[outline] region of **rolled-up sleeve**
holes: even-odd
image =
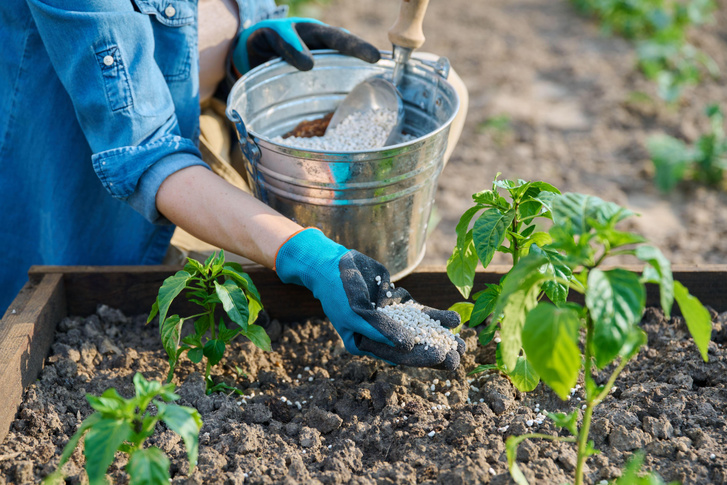
[[[106,0],[28,0],[31,12],[56,73],[72,101],[78,121],[93,153],[92,165],[102,184],[113,197],[126,201],[149,220],[156,223],[167,222],[156,210],[155,200],[159,185],[172,173],[193,165],[205,165],[194,141],[181,135],[173,100],[164,76],[155,59],[155,40],[149,16],[135,11],[130,1]],[[181,25],[195,21],[194,4],[179,1],[174,21]],[[64,120],[49,119],[47,123],[64,123]]]

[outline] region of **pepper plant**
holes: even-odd
[[[572,436],[565,437],[536,433],[508,438],[506,448],[512,478],[520,485],[528,483],[515,462],[517,445],[524,439],[537,438],[577,443],[576,485],[583,485],[585,460],[596,452],[588,438],[594,408],[607,397],[618,375],[646,342],[646,334],[639,326],[646,302],[645,283],[657,284],[660,291],[660,304],[666,316],[670,315],[675,300],[703,359],[707,361],[707,350],[711,334],[711,321],[708,311],[672,275],[670,263],[660,251],[639,235],[615,229],[617,224],[634,213],[629,210],[590,195],[567,193],[553,197],[551,204],[552,225],[548,231],[551,242],[519,259],[504,278],[493,312],[499,325],[501,342],[498,346],[500,365],[506,369],[514,369],[523,359],[558,396],[565,400],[583,372],[585,398],[582,418],[579,409],[570,413],[548,413],[557,425],[569,431]],[[584,304],[559,299],[548,301],[542,298],[546,285],[560,285],[583,295]],[[630,254],[645,264],[641,275],[618,267],[604,267],[609,257]],[[559,255],[558,261],[571,269],[568,273],[550,271],[554,253]],[[596,378],[598,372],[605,373],[607,368],[612,370],[606,379]]]
[[[527,182],[523,180],[498,180],[499,172],[490,189],[472,195],[474,205],[463,214],[456,228],[457,242],[452,255],[447,262],[447,274],[464,298],[468,298],[473,288],[475,272],[479,261],[485,268],[490,264],[496,252],[509,254],[514,264],[532,251],[549,258],[550,264],[544,271],[566,278],[570,277],[570,268],[560,260],[560,256],[556,251],[541,249],[552,240],[549,233],[537,230],[539,220],[551,219],[551,204],[554,197],[561,193],[558,189],[544,182]],[[458,302],[449,309],[459,313],[463,323],[469,322],[470,327],[478,327],[493,313],[497,299],[502,290],[502,284],[489,284],[472,296],[474,302]],[[505,373],[524,390],[533,390],[540,380],[526,359],[522,358],[509,371],[503,367],[501,359],[494,365],[480,365],[470,373],[476,373],[491,369],[497,369]],[[542,286],[542,292],[553,301],[564,302],[567,296],[567,286],[559,281],[554,280]],[[486,346],[494,337],[499,324],[493,320],[479,335],[479,341]]]
[[[232,262],[225,262],[224,251],[209,256],[204,263],[188,258],[188,264],[180,271],[165,280],[159,290],[157,298],[148,317],[147,324],[158,314],[160,332],[163,345],[169,357],[170,368],[167,382],[171,382],[177,363],[184,352],[192,362],[198,363],[206,358],[205,377],[207,394],[221,390],[231,390],[241,395],[242,391],[223,383],[215,384],[210,376],[211,367],[219,363],[229,342],[240,334],[248,338],[258,347],[269,352],[271,348],[270,339],[262,327],[254,324],[262,307],[259,293],[248,274],[244,272],[240,264]],[[199,306],[202,312],[185,317],[168,314],[172,302],[183,292],[187,300]],[[194,333],[181,338],[182,326],[188,321],[193,321]],[[226,325],[223,318],[216,320],[216,315],[219,305],[232,323],[231,329]]]
[[[139,372],[133,378],[135,396],[126,400],[112,387],[98,397],[87,394],[86,399],[96,412],[86,418],[64,448],[57,470],[43,480],[47,484],[65,484],[62,468],[72,455],[82,438],[86,463],[85,467],[90,485],[107,485],[106,472],[113,461],[117,451],[129,455],[126,467],[130,484],[167,485],[171,480],[169,473],[170,461],[164,453],[156,447],[143,448],[144,441],[153,434],[159,420],[181,436],[185,444],[191,473],[196,465],[198,453],[198,434],[203,422],[198,412],[193,408],[170,404],[180,397],[173,392],[174,385],[145,380]],[[151,403],[157,408],[155,413],[149,409]]]
[[[655,181],[658,188],[664,192],[669,192],[684,178],[688,177],[695,180],[716,186],[723,182],[724,172],[727,167],[727,138],[724,131],[724,116],[719,106],[715,104],[707,107],[706,112],[710,122],[710,132],[701,136],[694,146],[689,146],[679,139],[663,134],[650,137],[646,143],[655,168]]]

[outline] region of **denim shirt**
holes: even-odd
[[[174,227],[156,211],[155,196],[164,178],[185,167],[204,164],[197,146],[199,130],[197,23],[197,0],[3,0],[0,4],[0,94],[0,247],[3,263],[0,267],[0,316],[26,280],[30,265],[118,265],[159,264],[165,255]],[[285,9],[276,8],[273,0],[238,0],[242,27],[266,18],[285,15]]]

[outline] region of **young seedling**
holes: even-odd
[[[655,167],[655,179],[657,187],[664,192],[669,192],[684,178],[689,178],[715,186],[722,184],[724,177],[724,171],[727,167],[727,141],[724,130],[724,117],[719,105],[711,105],[705,110],[710,122],[710,132],[701,136],[695,145],[690,147],[681,140],[665,135],[655,135],[647,140],[647,147]]]
[[[515,460],[517,446],[523,439],[536,438],[577,443],[576,485],[583,485],[586,459],[596,452],[588,438],[594,408],[608,396],[618,375],[646,342],[646,334],[639,326],[646,302],[645,283],[657,284],[660,291],[660,305],[668,318],[675,299],[702,357],[706,362],[708,344],[711,337],[711,321],[708,311],[672,275],[670,263],[656,247],[645,244],[645,239],[636,234],[617,230],[615,225],[634,213],[617,205],[589,195],[569,193],[554,197],[551,203],[553,224],[549,231],[551,242],[521,258],[504,278],[494,312],[499,320],[501,341],[499,348],[502,365],[511,370],[524,358],[546,384],[565,401],[583,371],[586,395],[580,429],[578,425],[580,409],[567,414],[548,413],[557,425],[569,431],[574,436],[566,437],[532,434],[508,438],[506,449],[511,475],[519,485],[527,483]],[[545,285],[558,283],[584,295],[584,305],[572,302],[540,300]],[[646,266],[640,275],[617,267],[603,269],[603,263],[614,255],[633,255]],[[561,255],[560,261],[570,268],[572,277],[547,271],[551,264],[550,251]],[[616,367],[604,382],[598,382],[594,374],[612,364]]]
[[[524,256],[533,251],[549,259],[551,264],[546,271],[564,278],[570,277],[570,268],[560,261],[560,255],[552,250],[547,251],[540,249],[552,240],[548,232],[536,231],[538,219],[551,219],[551,202],[560,191],[546,182],[527,182],[523,180],[498,180],[499,172],[493,182],[492,189],[472,195],[475,205],[464,213],[456,227],[457,243],[452,255],[447,262],[447,274],[464,298],[468,298],[473,287],[475,272],[479,261],[485,268],[490,264],[496,252],[510,254],[514,265]],[[474,303],[466,302],[455,303],[450,309],[459,313],[463,323],[469,322],[470,327],[480,326],[494,310],[496,300],[502,290],[501,284],[490,284],[473,295]],[[515,368],[505,369],[499,364],[478,366],[470,374],[496,368],[505,373],[523,389],[533,390],[540,380],[523,357]],[[564,302],[567,296],[567,286],[557,281],[544,285],[542,292],[554,301]],[[479,335],[480,342],[486,346],[494,337],[500,323],[494,319]],[[505,193],[509,198],[503,197],[500,192]]]
[[[82,438],[88,478],[90,485],[107,485],[106,472],[113,461],[117,451],[128,454],[128,462],[125,468],[131,484],[166,485],[171,481],[169,474],[170,461],[161,450],[155,447],[143,448],[144,441],[153,434],[157,423],[161,421],[169,428],[181,436],[185,444],[191,473],[196,465],[198,453],[198,434],[203,422],[198,412],[194,408],[168,404],[180,398],[173,391],[174,385],[145,380],[140,373],[136,373],[133,379],[136,395],[130,399],[125,399],[113,388],[107,390],[99,397],[86,394],[86,399],[96,412],[86,418],[64,448],[57,470],[43,480],[45,484],[65,484],[62,468],[69,459]],[[155,413],[148,408],[151,403],[157,408]]]
[[[220,362],[230,341],[240,334],[248,338],[258,347],[269,352],[271,348],[270,339],[263,328],[254,324],[262,307],[260,296],[250,277],[237,262],[225,262],[224,251],[211,255],[203,264],[189,257],[185,268],[164,281],[148,318],[147,324],[158,314],[160,332],[163,345],[169,357],[170,370],[166,382],[171,382],[177,364],[182,354],[187,353],[187,357],[196,364],[206,358],[205,377],[207,394],[222,390],[230,390],[242,395],[240,390],[222,383],[214,384],[210,375],[211,367]],[[182,318],[178,314],[168,315],[172,301],[183,292],[187,300],[201,307],[202,312]],[[194,333],[181,339],[182,326],[188,321],[194,321]],[[216,311],[220,305],[233,324],[229,329],[221,317],[216,322]]]

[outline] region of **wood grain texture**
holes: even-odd
[[[181,268],[174,266],[120,266],[92,267],[36,266],[30,269],[30,281],[35,281],[47,274],[64,274],[69,314],[85,316],[94,313],[98,304],[102,303],[121,310],[128,315],[144,314],[149,311],[163,280]],[[272,318],[287,321],[323,315],[321,306],[307,289],[294,285],[283,284],[274,272],[259,265],[245,267],[259,290],[266,310]],[[674,265],[673,270],[674,278],[682,283],[703,303],[720,312],[727,310],[727,265]],[[398,281],[396,285],[407,289],[414,299],[426,305],[439,308],[447,308],[456,302],[464,300],[449,280],[444,266],[423,266]],[[475,277],[474,292],[483,289],[486,283],[497,283],[508,270],[510,266],[491,266],[486,270],[479,270]],[[659,305],[658,287],[647,285],[647,305]],[[190,312],[194,307],[176,303],[172,312]],[[633,271],[641,272],[642,266],[621,266]],[[573,301],[583,301],[579,294],[572,293]]]
[[[44,275],[38,283],[27,283],[13,302],[0,322],[0,394],[3,404],[0,408],[0,443],[6,437],[19,405],[22,401],[24,391],[38,376],[53,340],[56,323],[66,316],[65,293],[62,273]]]

